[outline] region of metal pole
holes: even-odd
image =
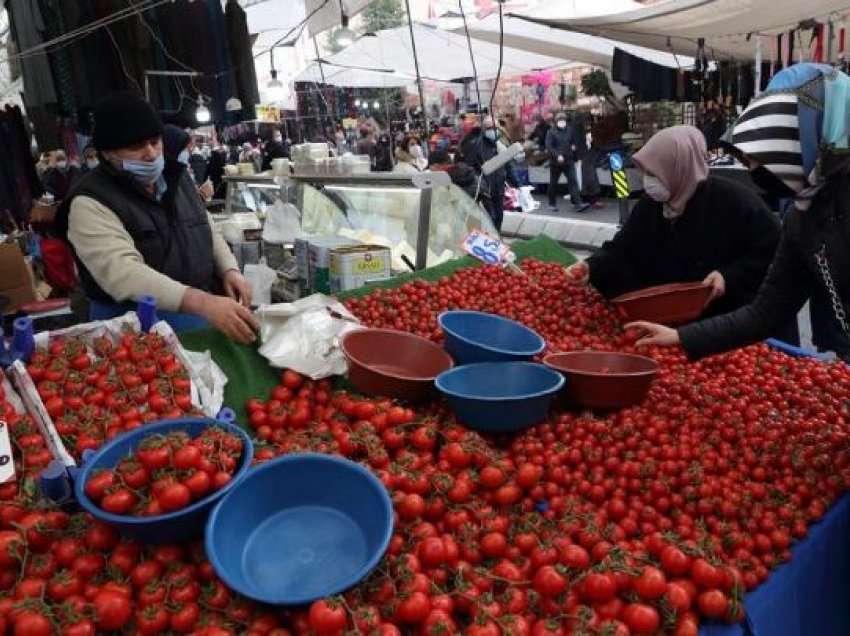
[[[429,153],[429,145],[428,140],[430,139],[429,126],[424,95],[423,81],[420,73],[411,13],[409,0],[405,0],[405,4],[407,15],[413,55],[414,59],[418,90],[420,101],[420,106],[422,111],[424,124],[425,141],[422,145],[426,158]],[[430,203],[429,205],[429,215],[430,213]]]
[[[316,36],[314,34],[313,39],[320,75],[322,82],[321,88],[319,90],[322,100],[325,104],[326,108],[326,113],[331,122],[333,128],[333,121],[336,117],[335,112],[331,113],[331,107],[329,107],[325,94],[326,81]],[[335,107],[332,109],[335,111]]]
[[[427,268],[427,260],[430,232],[431,203],[432,199],[432,186],[430,186],[420,189],[420,204],[417,236],[415,269],[418,271]]]

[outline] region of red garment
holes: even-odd
[[[75,262],[71,251],[67,244],[58,238],[42,238],[41,243],[41,256],[44,267],[44,274],[48,284],[62,292],[69,292],[77,286],[77,279]]]

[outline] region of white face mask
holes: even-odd
[[[65,170],[67,167],[67,161],[65,160],[58,160],[56,164],[57,168],[61,170]]]
[[[643,180],[644,189],[647,195],[655,201],[663,203],[667,202],[671,199],[671,194],[665,185],[655,177],[650,175],[644,175]]]
[[[94,158],[90,158],[86,160],[86,165],[89,169],[93,169],[97,167],[99,163],[98,159]]]
[[[411,145],[409,148],[409,154],[413,157],[417,159],[422,158],[423,154],[422,147],[418,145]]]
[[[560,129],[565,129],[567,126],[567,122],[563,120],[561,120],[557,122],[557,127]]]

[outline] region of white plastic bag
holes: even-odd
[[[339,340],[345,333],[360,327],[359,321],[338,301],[322,294],[315,294],[291,303],[282,303],[262,306],[256,311],[261,323],[260,335],[262,344],[258,351],[275,367],[291,369],[315,379],[344,374],[347,369],[347,364],[339,345]]]
[[[297,207],[293,204],[276,201],[272,206],[268,208],[262,236],[264,241],[277,244],[291,243],[302,236],[301,225],[301,215]]]
[[[523,186],[518,189],[518,204],[524,213],[528,213],[533,211],[539,207],[540,203],[533,198],[532,193],[535,187],[531,186]]]
[[[262,305],[271,303],[271,288],[277,278],[277,272],[266,265],[262,264],[246,264],[243,269],[243,273],[246,279],[251,285],[253,293],[253,304]]]

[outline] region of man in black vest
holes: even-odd
[[[259,323],[250,311],[251,291],[226,243],[214,227],[183,164],[163,158],[162,123],[150,105],[134,93],[119,93],[106,98],[96,107],[93,143],[101,160],[97,168],[85,175],[68,195],[57,215],[57,229],[71,246],[77,262],[82,286],[91,303],[91,319],[104,319],[126,312],[141,295],[154,295],[161,315],[177,329],[197,327],[207,322],[237,342],[253,342]],[[213,291],[220,285],[228,296],[218,296]]]

